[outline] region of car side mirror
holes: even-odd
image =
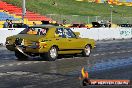
[[[79,38],[80,32],[74,32],[77,38]]]

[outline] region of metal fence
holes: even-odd
[[[46,16],[51,18],[59,23],[64,23],[65,20],[66,22],[66,24],[80,23],[89,24],[93,22],[103,21],[104,23],[111,20],[111,16],[107,17],[99,16],[87,16],[73,15],[67,15],[53,14],[47,14]],[[117,24],[124,24],[129,23],[127,24],[132,24],[132,17],[122,17],[120,16],[116,17],[118,16],[113,16],[112,19],[112,23]],[[0,22],[0,28],[4,27],[3,26],[3,22],[1,20]],[[25,21],[26,24],[30,24],[28,22],[30,21]],[[22,20],[18,21],[16,22],[22,22]]]
[[[66,15],[52,14],[48,14],[45,16],[47,16],[53,19],[54,20],[60,22],[58,23],[63,23],[65,19],[67,21],[65,22],[70,24],[75,23],[86,23],[87,24],[92,22],[103,21],[103,22],[110,21],[111,20],[111,16],[107,17],[99,16],[87,16],[73,15]],[[122,17],[120,16],[116,17],[118,16],[113,16],[112,19],[112,23],[117,24],[126,24],[127,23],[132,24],[132,17]]]

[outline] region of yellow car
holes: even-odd
[[[38,26],[33,26],[26,29],[25,29],[17,35],[11,36],[7,38],[6,39],[6,47],[7,49],[15,52],[15,56],[19,59],[17,60],[28,60],[29,57],[39,56],[46,60],[53,61],[57,59],[58,55],[71,54],[82,54],[82,55],[87,57],[90,55],[91,51],[91,49],[93,49],[95,45],[95,41],[92,39],[84,38],[80,38],[79,35],[81,33],[77,32],[73,32],[70,28],[67,28],[59,26],[53,26],[49,25],[45,26],[42,25]]]

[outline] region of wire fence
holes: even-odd
[[[72,24],[75,23],[84,23],[88,24],[93,22],[104,21],[102,22],[111,21],[112,18],[112,23],[117,24],[126,24],[127,23],[132,24],[132,17],[121,17],[117,16],[119,17],[112,16],[114,17],[110,16],[109,17],[99,16],[87,16],[73,15],[66,15],[52,14],[49,14],[45,15],[60,23],[63,23],[64,20],[66,20],[66,23]]]
[[[91,24],[92,22],[96,22],[103,21],[103,23],[108,23],[106,22],[111,21],[112,18],[112,23],[117,24],[132,24],[132,17],[125,17],[117,16],[119,17],[115,16],[104,17],[102,16],[88,16],[74,15],[67,15],[53,14],[47,14],[46,16],[50,18],[51,18],[59,23],[63,24],[65,22],[67,24],[73,24],[77,23],[86,24]],[[3,26],[4,21],[0,21],[0,28],[4,27]],[[29,24],[29,21],[25,21],[25,24]],[[17,21],[17,23],[22,22],[22,20],[20,17],[21,20],[19,21]]]

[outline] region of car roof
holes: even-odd
[[[48,24],[49,25],[38,25],[30,26],[30,28],[34,27],[32,28],[38,28],[36,27],[41,28],[46,28],[44,27],[49,28],[66,28],[62,26],[56,26]]]

